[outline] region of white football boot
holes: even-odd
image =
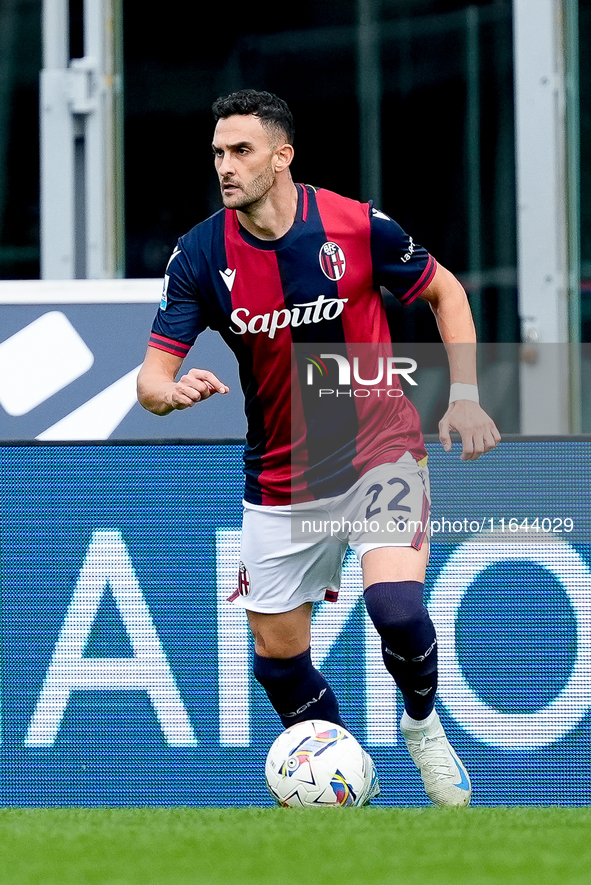
[[[448,741],[438,715],[435,709],[428,718],[424,727],[417,727],[407,722],[407,714],[403,714],[400,726],[410,754],[421,775],[428,796],[435,805],[442,806],[467,806],[470,802],[472,790],[468,774],[463,764]]]

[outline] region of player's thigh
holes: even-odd
[[[248,621],[255,641],[255,651],[263,657],[284,658],[291,658],[304,652],[310,647],[311,635],[312,603],[308,602],[291,611],[279,613],[266,613],[247,610]]]
[[[424,583],[429,554],[429,544],[426,540],[418,551],[413,547],[379,547],[369,550],[363,555],[361,563],[362,567],[364,589],[374,583],[408,581],[416,581]]]

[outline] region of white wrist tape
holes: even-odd
[[[449,402],[450,404],[459,400],[468,400],[479,403],[479,399],[478,386],[476,385],[457,382],[451,383]]]

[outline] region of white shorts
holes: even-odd
[[[428,534],[430,495],[428,470],[425,462],[417,463],[408,452],[397,461],[372,468],[342,495],[302,504],[281,506],[255,505],[244,502],[238,587],[228,599],[251,611],[277,613],[293,610],[305,602],[336,601],[340,586],[342,564],[348,547],[352,548],[360,562],[367,551],[381,547],[410,546],[420,549]]]

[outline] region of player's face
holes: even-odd
[[[261,202],[272,188],[276,178],[275,166],[276,146],[272,143],[269,132],[255,115],[237,115],[219,120],[215,128],[213,144],[215,167],[218,174],[224,207],[236,209],[245,209]]]

